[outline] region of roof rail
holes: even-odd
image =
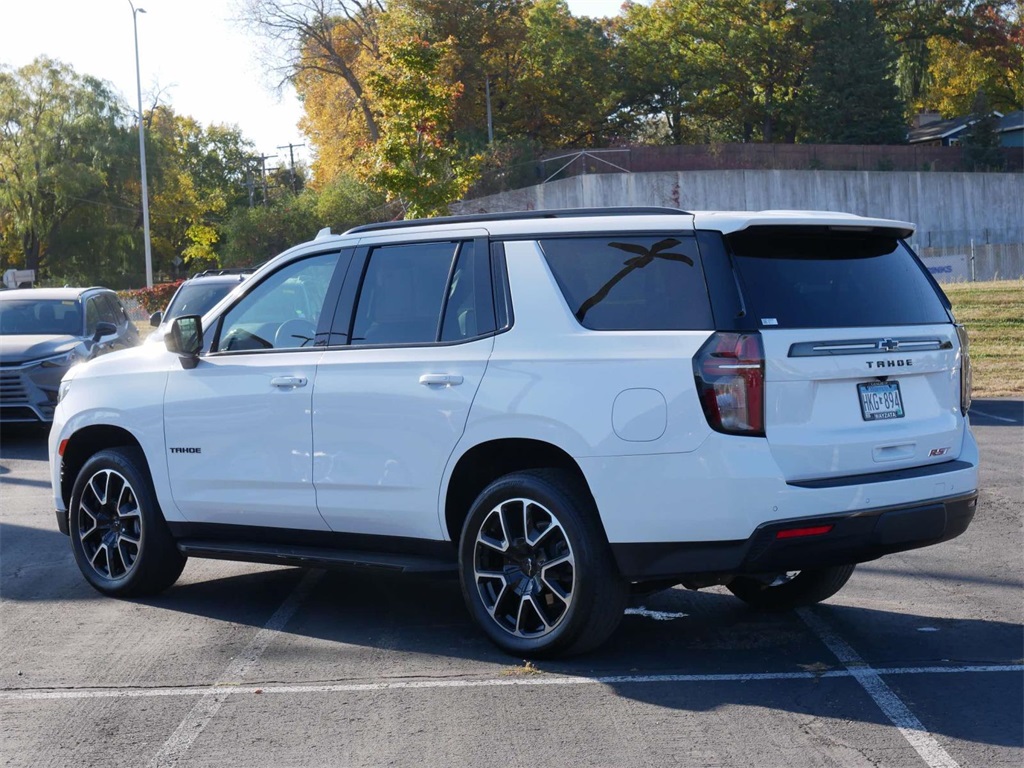
[[[240,268],[224,268],[208,269],[192,275],[192,278],[199,277],[216,276],[249,274],[255,271],[257,267],[244,267]]]
[[[433,225],[441,225],[497,221],[566,218],[594,216],[609,216],[618,215],[625,216],[670,215],[691,215],[689,212],[674,208],[662,207],[641,207],[612,207],[555,209],[460,215],[431,218],[371,223],[351,228],[344,233],[348,234]]]

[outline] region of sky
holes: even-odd
[[[278,160],[267,161],[270,168],[289,153],[285,145],[305,143],[297,125],[302,109],[291,87],[278,91],[274,77],[266,72],[260,60],[261,40],[246,31],[236,22],[238,0],[131,0],[147,12],[138,14],[138,37],[143,108],[147,109],[156,93],[179,114],[190,115],[204,124],[235,124],[265,155],[279,155]],[[71,65],[80,74],[87,74],[109,81],[133,109],[138,108],[132,12],[129,0],[0,0],[0,63],[17,69],[43,54]],[[617,14],[623,0],[567,0],[574,15],[605,16]],[[308,159],[307,149],[296,148],[296,160]]]

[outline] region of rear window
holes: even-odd
[[[755,227],[727,237],[747,308],[762,327],[809,328],[936,324],[949,322],[949,316],[939,294],[907,248],[897,238],[864,233],[773,231]]]
[[[622,236],[541,239],[540,244],[546,260],[574,316],[586,328],[597,330],[704,330],[713,328],[713,321],[703,272],[695,239],[684,235]]]
[[[173,298],[164,316],[164,321],[169,321],[179,316],[190,315],[204,315],[231,290],[241,283],[237,280],[230,282],[209,282],[183,283]]]

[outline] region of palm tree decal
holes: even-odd
[[[583,303],[576,312],[577,320],[582,323],[587,312],[607,297],[611,290],[629,274],[635,270],[646,267],[656,259],[663,259],[673,261],[682,262],[692,267],[694,263],[691,258],[683,254],[664,252],[682,243],[676,238],[666,238],[656,243],[649,248],[639,244],[614,242],[608,244],[609,246],[636,255],[624,261],[624,267],[609,280],[592,296]]]

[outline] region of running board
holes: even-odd
[[[411,554],[399,554],[345,550],[297,545],[276,545],[246,542],[212,541],[183,539],[176,542],[178,550],[185,556],[203,558],[311,567],[370,569],[408,573],[455,573],[457,569],[456,561]]]

